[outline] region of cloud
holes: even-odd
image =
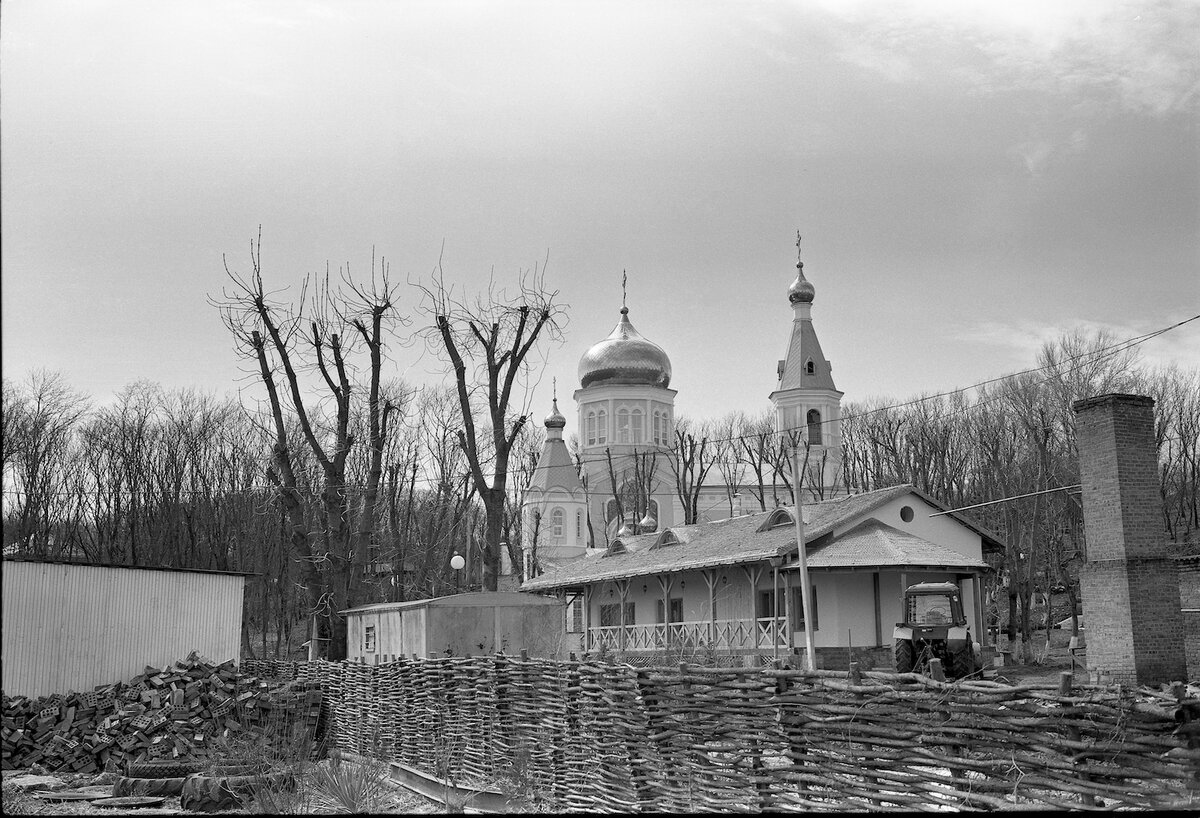
[[[1157,322],[1115,323],[1092,321],[1078,321],[1065,325],[1039,323],[1031,320],[993,321],[958,327],[952,334],[956,339],[998,348],[1009,353],[1003,356],[1003,360],[1011,360],[1013,367],[1023,369],[1032,365],[1045,343],[1053,341],[1074,330],[1082,330],[1086,335],[1106,330],[1118,343],[1139,337],[1188,319],[1191,315],[1180,315]],[[1153,367],[1174,364],[1193,368],[1200,359],[1200,318],[1145,341],[1137,346],[1142,362]]]
[[[1075,97],[1098,96],[1127,109],[1159,115],[1192,107],[1200,96],[1200,63],[1195,44],[1200,41],[1200,3],[1180,0],[1153,2],[1122,2],[1118,0],[1065,0],[1053,3],[1032,0],[814,0],[839,30],[839,59],[873,71],[894,82],[965,82],[980,94],[1026,88]]]

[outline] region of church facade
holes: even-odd
[[[613,331],[586,351],[579,364],[579,388],[573,393],[578,412],[579,462],[575,463],[563,440],[565,420],[556,403],[546,420],[547,440],[524,503],[525,591],[557,594],[568,604],[564,631],[571,650],[615,650],[623,655],[685,649],[761,655],[792,651],[804,634],[794,505],[746,514],[731,506],[728,489],[717,481],[701,486],[693,520],[685,514],[667,452],[677,443],[671,363],[664,349],[637,332],[624,305]],[[792,315],[784,355],[775,369],[775,387],[770,394],[778,437],[791,447],[804,498],[830,497],[822,502],[801,502],[815,619],[823,619],[814,642],[817,651],[859,648],[890,655],[891,632],[907,583],[932,580],[956,582],[978,635],[982,616],[980,575],[987,570],[982,553],[1002,545],[992,536],[907,485],[849,496],[835,490],[841,475],[841,397],[811,320],[815,291],[798,256],[795,278],[785,293]]]
[[[666,352],[632,326],[629,307],[623,305],[613,331],[586,351],[578,366],[579,387],[573,394],[577,409],[579,464],[573,463],[563,438],[565,423],[556,401],[546,421],[547,440],[524,501],[523,547],[527,571],[531,561],[550,562],[606,549],[618,536],[656,532],[688,521],[667,453],[675,443],[675,390],[670,388],[673,367]],[[776,429],[799,448],[801,471],[810,496],[835,495],[841,467],[840,393],[834,384],[831,363],[824,355],[811,318],[815,287],[804,277],[803,263],[798,257],[796,278],[785,293],[793,315],[785,351],[775,370],[775,389],[768,395],[775,409]],[[697,490],[695,522],[707,522],[741,513],[714,468]],[[812,490],[812,484],[819,481],[822,490]]]

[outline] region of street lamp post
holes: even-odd
[[[455,572],[455,584],[456,594],[460,589],[461,570],[465,567],[465,558],[456,551],[454,551],[450,561],[450,566]]]

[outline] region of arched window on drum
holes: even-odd
[[[810,445],[822,445],[822,422],[820,413],[817,409],[808,410],[807,417],[807,424],[808,438]]]

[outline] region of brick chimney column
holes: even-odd
[[[1138,395],[1110,394],[1074,402],[1076,419],[1086,538],[1086,562],[1081,572],[1084,619],[1087,630],[1087,665],[1123,684],[1152,685],[1186,679],[1183,630],[1176,562],[1166,550],[1154,433],[1153,399]]]

